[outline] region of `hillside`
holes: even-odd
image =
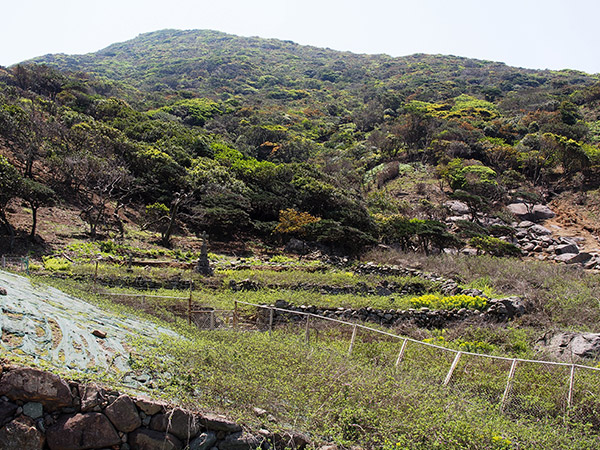
[[[439,55],[360,55],[269,39],[240,37],[207,30],[161,30],[85,55],[48,55],[0,70],[0,268],[26,272],[32,281],[0,271],[0,351],[3,382],[22,372],[8,363],[48,368],[80,383],[103,380],[108,391],[135,389],[178,405],[226,414],[273,448],[341,449],[589,449],[598,443],[600,310],[600,77],[575,71],[531,71],[495,62]],[[0,436],[22,423],[17,398],[0,399]],[[170,425],[130,408],[146,433],[159,442],[172,438]],[[115,448],[136,448],[138,431],[122,431]],[[96,413],[109,415],[117,398],[113,391]],[[240,436],[229,448],[256,448]],[[55,427],[56,415],[43,414],[40,424]],[[193,436],[186,432],[173,441],[183,447]],[[200,257],[212,270],[195,271]]]

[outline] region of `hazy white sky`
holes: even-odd
[[[286,39],[299,43],[363,53],[385,53],[396,56],[418,53],[448,54],[503,62],[514,66],[542,69],[574,69],[600,74],[600,0],[280,0],[2,0],[0,11],[0,65],[8,66],[32,57],[50,53],[85,53],[95,51],[114,43],[130,39],[141,33],[167,28],[188,29],[212,29],[239,35]]]

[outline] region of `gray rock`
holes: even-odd
[[[570,361],[573,357],[586,358],[590,358],[594,359],[600,357],[600,333],[586,333],[564,332],[553,333],[551,332],[543,336],[536,344],[537,348],[548,352],[556,356],[562,357]]]
[[[547,228],[541,225],[537,224],[535,224],[529,228],[529,232],[532,233],[537,236],[547,236],[552,234],[552,232]]]
[[[72,402],[72,394],[67,383],[60,379],[57,375],[30,368],[17,368],[4,373],[0,381],[0,395],[4,395],[13,400],[20,400],[25,402],[32,401],[42,403],[47,409],[51,411],[59,409],[63,407],[71,406]]]
[[[117,445],[121,443],[121,439],[113,426],[107,418],[102,413],[93,413],[79,414],[71,416],[61,416],[54,425],[48,428],[47,433],[48,446],[53,450],[79,450],[97,448],[109,447]]]
[[[43,406],[41,403],[35,402],[29,402],[23,405],[23,414],[33,419],[37,419],[43,416]]]
[[[192,441],[191,441],[189,446],[189,450],[208,450],[212,448],[217,441],[217,437],[215,433],[209,431],[202,433]]]
[[[558,255],[554,257],[554,260],[558,262],[562,262],[566,264],[584,264],[589,261],[593,257],[589,253],[584,252],[580,253],[567,253]]]
[[[5,450],[42,450],[45,440],[44,434],[35,427],[35,422],[30,418],[22,416],[10,422],[5,426],[0,429],[0,449]]]
[[[2,296],[6,296],[7,294],[7,290],[5,288],[1,287],[0,288],[0,295]]]
[[[132,399],[127,395],[122,395],[107,407],[105,409],[104,413],[118,430],[125,433],[130,432],[141,426],[141,420],[136,407]]]
[[[470,210],[468,206],[464,203],[460,201],[456,200],[451,200],[444,203],[444,205],[451,211],[457,215],[466,215],[470,213]]]
[[[294,238],[293,238],[286,244],[285,251],[287,252],[301,254],[305,254],[308,250],[308,245],[304,241]]]
[[[556,246],[554,250],[557,255],[566,254],[570,253],[571,254],[575,254],[579,253],[579,249],[577,245],[573,243],[569,244],[564,244]]]
[[[521,221],[517,226],[517,228],[529,228],[536,224],[533,223],[535,222],[527,221]]]
[[[556,215],[548,206],[544,205],[535,205],[533,208],[533,214],[536,220],[533,221],[540,220],[538,221],[550,219],[556,216]]]
[[[538,222],[549,219],[555,216],[555,214],[548,206],[544,205],[535,205],[529,211],[525,203],[515,203],[507,205],[507,209],[513,214],[523,220],[535,222]]]

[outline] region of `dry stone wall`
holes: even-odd
[[[51,373],[32,368],[0,365],[0,450],[83,450],[87,449],[114,450],[229,450],[293,448],[301,449],[307,445],[307,439],[300,434],[274,435],[264,430],[256,434],[247,432],[239,425],[219,415],[193,412],[143,397],[134,397],[91,384],[68,382]]]

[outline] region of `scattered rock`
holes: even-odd
[[[460,201],[456,200],[451,200],[444,203],[444,205],[453,213],[457,215],[467,215],[471,212],[470,211],[469,207],[464,203]]]
[[[0,288],[0,295],[5,296],[7,295],[7,290],[5,288],[1,287]]]
[[[97,337],[102,339],[106,338],[107,335],[106,332],[101,331],[96,329],[96,330],[93,331],[92,334],[93,335]]]
[[[121,439],[115,429],[105,415],[92,412],[84,414],[76,414],[72,416],[61,416],[56,423],[47,429],[47,438],[48,444],[51,450],[79,450],[97,448],[109,447],[117,445],[121,443]]]
[[[568,253],[560,254],[554,257],[554,261],[562,262],[568,264],[584,264],[592,259],[592,255],[583,251],[582,253]]]

